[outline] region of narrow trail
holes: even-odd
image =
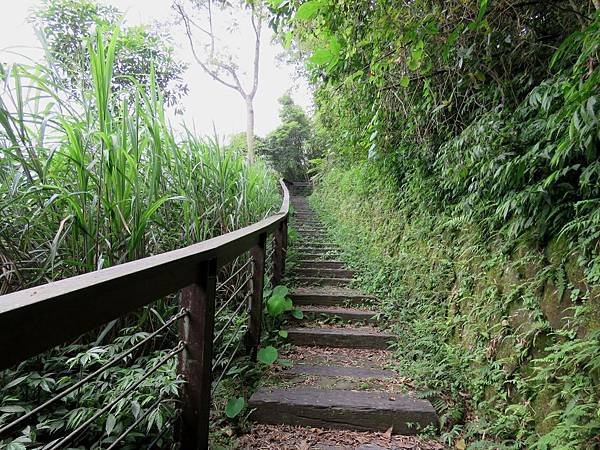
[[[259,424],[242,441],[244,448],[267,449],[358,449],[362,450],[420,448],[440,448],[438,444],[411,436],[421,429],[438,424],[438,418],[431,404],[417,397],[411,388],[411,382],[388,368],[391,355],[387,349],[394,336],[378,330],[375,307],[377,299],[351,287],[356,274],[339,259],[339,247],[329,240],[327,230],[309,205],[305,195],[293,195],[291,200],[295,210],[292,226],[298,231],[297,262],[288,275],[294,287],[291,296],[295,306],[303,311],[304,317],[294,326],[288,328],[288,340],[294,347],[283,357],[292,361],[291,367],[274,372],[250,399],[249,406],[254,409],[250,419]]]

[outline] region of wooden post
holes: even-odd
[[[263,295],[264,283],[265,261],[267,234],[265,233],[260,235],[258,244],[251,249],[250,254],[253,259],[253,269],[251,283],[251,295],[249,300],[250,314],[248,331],[246,335],[246,347],[251,356],[252,361],[256,361],[256,355],[260,343],[263,308]]]
[[[182,392],[182,412],[180,422],[180,440],[182,449],[199,450],[208,449],[209,421],[211,394],[215,298],[217,264],[216,259],[200,265],[198,269],[198,278],[196,282],[182,290],[181,299],[181,306],[188,311],[188,315],[181,320],[179,326],[180,339],[185,343],[185,350],[180,354],[179,363],[179,372],[185,380]]]
[[[275,231],[275,247],[273,255],[273,268],[272,283],[273,287],[277,286],[281,281],[285,272],[285,258],[287,238],[287,219],[283,219],[279,224]]]

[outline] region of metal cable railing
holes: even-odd
[[[245,262],[224,281],[217,284],[217,297],[226,292],[231,292],[221,304],[215,314],[215,326],[213,342],[214,348],[214,354],[212,366],[212,373],[219,376],[212,382],[211,394],[215,393],[220,383],[226,375],[244,342],[244,337],[248,331],[249,309],[249,302],[252,292],[252,282],[256,267],[254,257],[250,254]]]
[[[111,368],[115,367],[118,363],[123,362],[138,350],[143,348],[147,343],[160,336],[160,334],[167,330],[176,322],[188,313],[183,308],[180,312],[165,321],[163,325],[131,347],[115,356],[103,364],[97,369],[74,384],[51,397],[50,399],[0,428],[0,437],[19,431],[30,423],[38,416],[46,412],[50,407],[91,382],[97,379]],[[57,448],[58,443],[54,446],[48,447],[48,449]],[[61,439],[59,443],[64,443]]]
[[[120,394],[114,399],[102,408],[91,417],[76,428],[66,436],[50,444],[50,446],[45,448],[45,450],[55,450],[64,448],[75,438],[84,431],[101,416],[109,411],[121,400],[125,398],[141,385],[147,378],[155,372],[172,357],[180,353],[184,350],[184,345],[181,341],[176,347],[172,349],[163,357],[156,364],[134,383]]]
[[[237,358],[243,356],[254,360],[260,343],[263,301],[262,294],[265,284],[277,285],[284,272],[289,193],[282,183],[284,198],[280,212],[246,228],[185,248],[2,296],[0,304],[0,371],[56,346],[75,341],[88,332],[179,291],[179,311],[150,333],[133,339],[129,348],[123,350],[124,338],[114,340],[121,351],[107,360],[72,384],[8,423],[0,425],[0,447],[5,437],[13,437],[40,418],[47,418],[57,411],[81,401],[82,392],[92,391],[98,386],[108,386],[108,399],[97,409],[90,408],[66,427],[63,436],[46,432],[47,441],[34,443],[44,450],[55,450],[75,446],[114,449],[127,444],[128,438],[145,422],[169,406],[172,412],[154,436],[144,436],[135,446],[150,443],[148,450],[156,448],[177,423],[178,434],[168,438],[187,449],[207,448],[211,397],[230,370]],[[147,393],[159,370],[172,371],[175,387],[157,395],[153,392]],[[129,418],[122,411],[123,405],[141,396],[148,396]],[[119,378],[119,370],[144,360],[145,368],[131,372],[136,378]],[[108,432],[104,429],[110,417],[115,421],[115,414],[120,416],[119,426]],[[171,361],[178,356],[177,377]],[[158,356],[148,359],[157,350]],[[115,389],[117,381],[123,385]]]

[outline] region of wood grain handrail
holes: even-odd
[[[169,294],[197,282],[201,265],[210,261],[216,261],[217,269],[259,244],[263,235],[275,232],[281,222],[287,222],[289,211],[289,193],[285,184],[280,180],[283,196],[281,208],[276,214],[244,228],[183,248],[39,286],[0,296],[0,369],[4,369],[53,347],[74,340],[82,334]]]

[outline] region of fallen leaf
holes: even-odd
[[[390,396],[389,399],[390,401],[394,401],[397,399],[394,397]]]
[[[461,439],[456,440],[455,444],[455,448],[458,450],[465,450],[466,448],[466,444],[464,439],[463,438],[459,438]]]
[[[384,437],[390,440],[392,435],[393,427],[389,427],[384,434]]]

